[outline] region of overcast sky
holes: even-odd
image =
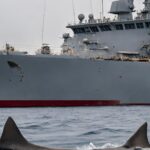
[[[0,0],[0,48],[4,47],[5,43],[7,42],[11,44],[20,49],[26,49],[29,51],[30,49],[35,50],[41,46],[42,38],[42,23],[44,4],[44,0]],[[52,48],[59,48],[63,41],[61,38],[64,32],[70,32],[64,27],[69,23],[73,22],[74,18],[73,19],[72,0],[46,0],[47,5],[46,6],[45,27],[44,38],[44,42],[49,43]],[[77,21],[77,15],[80,13],[84,13],[86,17],[92,12],[92,8],[94,14],[96,18],[100,16],[100,0],[78,0],[74,0],[74,5],[75,9],[76,19]],[[111,1],[113,0],[104,0],[105,16],[110,9]],[[143,0],[135,0],[135,4],[138,10],[143,8],[142,4]],[[93,2],[91,7],[91,1]]]

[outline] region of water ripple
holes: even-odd
[[[149,107],[86,107],[88,108],[82,107],[78,108],[42,108],[8,109],[0,109],[0,130],[1,134],[5,122],[8,116],[12,116],[16,122],[24,136],[30,141],[36,144],[49,147],[68,148],[77,148],[77,150],[83,149],[89,150],[94,147],[98,148],[99,147],[104,146],[123,145],[127,140],[137,129],[140,126],[146,121],[150,124],[150,111]],[[147,130],[150,131],[150,125]],[[147,133],[150,134],[150,132]]]

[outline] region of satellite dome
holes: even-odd
[[[70,37],[69,33],[64,33],[63,36],[64,39],[68,39]]]
[[[90,20],[94,19],[94,15],[93,14],[89,14],[89,16],[88,16]]]
[[[85,17],[84,14],[80,14],[79,13],[78,18],[81,23],[83,21]]]

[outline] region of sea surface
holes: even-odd
[[[132,134],[145,122],[149,122],[148,134],[150,138],[150,107],[140,106],[142,107],[133,107],[80,107],[58,108],[11,108],[13,109],[7,108],[0,108],[0,134],[2,133],[3,127],[8,117],[11,116],[15,121],[26,139],[32,143],[48,147],[61,148],[71,148],[79,150],[89,150],[93,148],[108,147],[119,146],[125,143]]]

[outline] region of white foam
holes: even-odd
[[[97,149],[101,149],[114,148],[119,147],[122,145],[116,144],[107,143],[101,146],[96,146],[92,143],[87,144],[89,145],[84,145],[80,147],[75,148],[78,150],[90,150]],[[150,150],[150,148],[140,148],[143,150]]]
[[[91,144],[80,146],[82,147],[78,147],[75,149],[80,150],[88,150],[99,149],[112,148],[118,147],[121,145],[115,144],[107,143],[99,147],[95,146],[93,143],[89,143]],[[149,148],[149,150],[150,150],[150,149]]]
[[[102,145],[104,146],[99,147],[100,149],[111,148],[115,148],[121,146],[117,144],[105,143],[107,144]]]
[[[80,146],[82,147],[78,147],[75,149],[80,150],[90,150],[97,149],[97,148],[93,143],[89,143],[91,144]]]

